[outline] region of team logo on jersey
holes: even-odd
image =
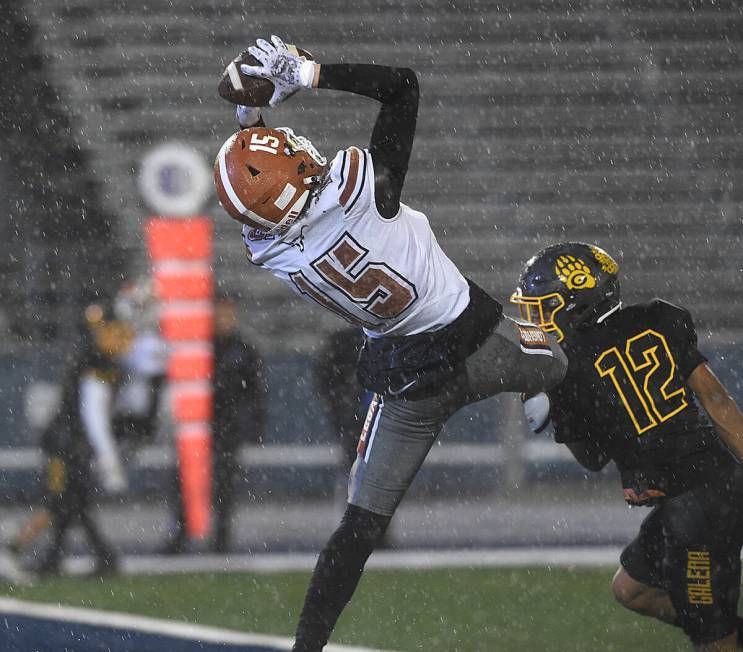
[[[537,354],[553,356],[546,333],[535,325],[529,324],[523,322],[515,321],[518,332],[520,349],[527,354]]]
[[[257,228],[253,228],[248,231],[247,236],[247,240],[253,241],[274,240],[277,236]]]
[[[596,281],[589,268],[584,261],[571,255],[568,254],[560,256],[557,260],[555,267],[555,273],[561,282],[565,284],[569,290],[575,290],[590,289],[596,287]]]
[[[300,234],[292,240],[285,243],[290,246],[296,246],[300,251],[304,252],[304,233],[307,225],[303,225],[300,230]]]

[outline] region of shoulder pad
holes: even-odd
[[[373,175],[371,157],[367,151],[355,147],[351,147],[346,150],[339,152],[333,162],[331,170],[331,181],[333,189],[337,194],[337,201],[348,217],[365,210],[373,199]]]

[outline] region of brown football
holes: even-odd
[[[254,66],[261,64],[246,50],[242,52],[227,66],[219,83],[218,92],[220,96],[231,103],[259,107],[269,106],[269,102],[275,87],[271,81],[261,78],[246,75],[240,68],[241,63]],[[308,52],[291,44],[287,44],[287,48],[292,55],[304,57],[309,60],[314,60],[313,56]]]

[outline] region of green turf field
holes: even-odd
[[[398,650],[419,650],[452,652],[497,651],[639,651],[666,652],[688,649],[678,630],[630,614],[614,604],[609,588],[612,570],[552,570],[542,569],[489,569],[402,571],[367,571],[353,600],[342,616],[332,641]],[[294,572],[268,575],[241,573],[126,577],[102,580],[67,578],[51,579],[33,587],[0,587],[1,594],[18,598],[113,610],[242,630],[291,636],[310,574]]]

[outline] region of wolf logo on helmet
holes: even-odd
[[[510,299],[512,303],[517,304],[523,319],[536,324],[546,332],[554,333],[560,343],[575,329],[590,326],[602,321],[621,306],[617,264],[611,256],[597,246],[583,243],[572,242],[550,246],[538,253],[527,262],[520,276],[518,287]]]

